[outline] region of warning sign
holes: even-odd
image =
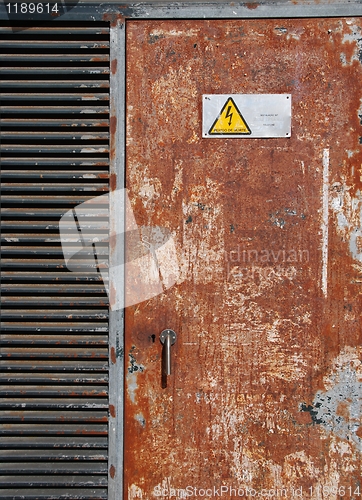
[[[291,100],[291,94],[203,94],[202,126],[202,137],[212,139],[225,139],[230,138],[246,140],[256,138],[291,138],[291,117],[292,113]]]
[[[209,131],[209,135],[250,135],[251,131],[250,129],[234,101],[230,96],[222,108],[222,109],[219,115],[216,119]]]

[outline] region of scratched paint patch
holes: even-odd
[[[338,233],[348,245],[350,253],[354,260],[362,263],[362,193],[358,190],[355,197],[351,196],[350,191],[351,188],[344,182],[335,182],[332,187],[330,206],[335,216],[337,222],[336,227]]]
[[[252,354],[257,357],[260,370],[261,381],[265,382],[278,379],[286,381],[303,380],[307,374],[310,363],[314,364],[318,363],[314,357],[319,350],[320,339],[312,339],[310,326],[311,320],[311,312],[307,306],[302,307],[294,305],[292,317],[281,317],[279,310],[267,309],[259,303],[267,293],[273,295],[276,291],[282,279],[271,276],[266,277],[260,273],[260,279],[256,280],[250,279],[243,281],[229,280],[225,293],[225,307],[233,311],[233,322],[223,336],[226,342],[241,342],[245,349],[253,350],[259,346],[264,346]],[[302,345],[307,337],[309,341],[310,349],[308,356],[302,349]],[[309,357],[313,356],[313,362]]]
[[[318,478],[321,472],[321,470],[317,467],[313,457],[310,456],[303,450],[285,456],[284,459],[282,477],[284,481],[287,477],[291,484],[296,490],[300,484],[300,477],[307,481],[307,484],[313,484]]]
[[[170,30],[159,29],[155,29],[151,31],[150,36],[151,40],[156,40],[168,37],[193,37],[198,34],[198,30],[194,29],[182,30],[178,30],[174,29]]]
[[[138,379],[138,374],[143,372],[145,368],[143,365],[137,363],[134,353],[135,347],[133,346],[129,354],[129,363],[127,377],[127,389],[129,397],[132,403],[136,403],[136,392],[138,388],[138,384],[137,377]]]
[[[189,140],[194,137],[194,133],[198,128],[198,117],[197,102],[196,98],[198,94],[197,88],[192,76],[192,69],[191,64],[176,69],[169,68],[169,71],[152,84],[152,94],[153,100],[157,105],[157,110],[159,122],[158,141],[167,143],[171,138],[173,142],[180,140]]]
[[[350,32],[343,35],[343,44],[354,45],[354,49],[351,54],[350,51],[342,52],[340,55],[340,60],[344,66],[353,64],[354,61],[358,61],[362,63],[362,31],[360,26],[354,24],[353,20],[347,21],[348,27]]]
[[[130,170],[132,193],[136,194],[130,198],[131,204],[134,208],[138,200],[141,200],[143,207],[147,210],[154,210],[155,206],[162,194],[162,184],[159,178],[150,174],[150,170],[149,165],[134,161]]]
[[[314,423],[320,425],[328,432],[350,443],[354,443],[359,451],[362,451],[361,426],[362,402],[362,374],[361,349],[357,349],[347,348],[336,360],[334,369],[325,379],[326,391],[317,391],[312,405],[301,404],[301,410],[309,412]]]
[[[222,222],[223,214],[221,201],[219,201],[221,190],[221,184],[207,177],[205,185],[197,185],[193,186],[189,199],[183,202],[183,214],[184,218],[183,237],[183,256],[181,266],[181,278],[191,280],[197,283],[205,283],[213,282],[217,276],[223,275],[224,261],[224,230]]]
[[[140,500],[144,497],[144,493],[142,489],[136,485],[133,484],[128,487],[128,500],[136,500],[136,499]]]

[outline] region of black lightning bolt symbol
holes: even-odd
[[[233,113],[230,113],[230,111],[232,108],[232,106],[228,106],[228,108],[225,116],[226,120],[227,118],[231,118],[229,120],[229,126],[231,126],[232,119]]]

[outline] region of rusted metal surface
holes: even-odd
[[[108,450],[108,300],[102,280],[85,258],[74,261],[75,271],[70,273],[65,263],[59,233],[59,221],[66,211],[108,191],[109,159],[109,26],[94,24],[87,26],[34,27],[16,32],[11,26],[0,27],[0,57],[5,68],[2,72],[1,147],[2,181],[2,325],[0,361],[0,496],[4,499],[107,498]],[[96,204],[92,212],[94,232],[107,233],[108,219]]]
[[[224,498],[261,495],[288,498],[360,498],[361,438],[360,405],[362,372],[360,359],[362,227],[361,202],[361,18],[338,19],[171,21],[127,21],[127,185],[137,225],[167,227],[177,244],[181,274],[177,284],[159,296],[126,309],[126,333],[125,496],[130,499],[181,498],[185,491],[194,498],[219,496],[222,485]],[[284,139],[201,139],[202,94],[288,93],[292,95],[292,137]],[[167,327],[177,331],[178,339],[172,350],[174,372],[163,386],[161,378],[161,347],[158,334]]]

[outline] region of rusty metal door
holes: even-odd
[[[361,81],[361,19],[335,19],[131,21],[126,22],[127,44],[127,187],[137,226],[163,228],[169,232],[177,252],[176,284],[156,296],[126,308],[126,350],[125,487],[127,498],[235,498],[257,496],[287,498],[361,498],[360,461],[362,431],[360,424],[361,366],[359,352],[361,300]],[[292,94],[292,137],[278,138],[202,138],[202,96],[206,94]],[[177,333],[176,343],[171,347],[172,375],[162,376],[160,332],[169,328]]]

